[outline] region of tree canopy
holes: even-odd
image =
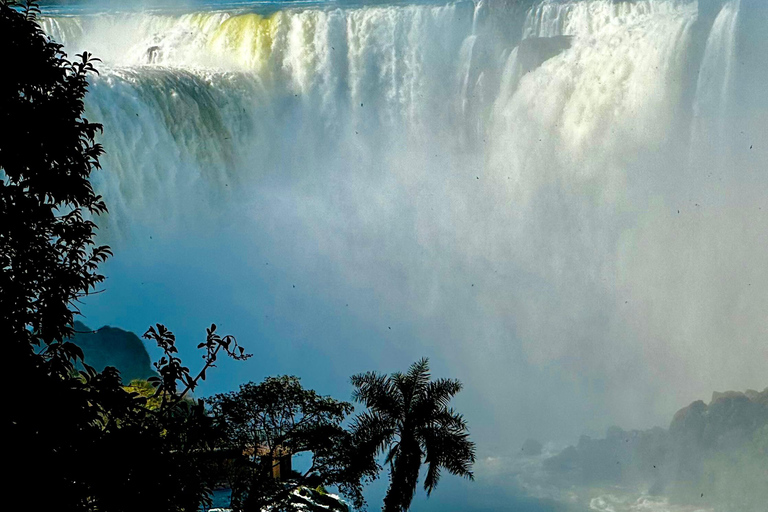
[[[448,406],[452,397],[461,390],[462,384],[456,379],[437,379],[432,382],[427,359],[422,359],[412,365],[405,374],[397,372],[389,376],[371,372],[355,375],[351,379],[355,389],[353,396],[355,400],[364,404],[369,409],[355,418],[353,432],[361,452],[373,458],[386,452],[385,462],[390,468],[390,484],[384,502],[384,512],[399,512],[408,510],[415,494],[421,465],[427,465],[424,487],[429,495],[436,487],[443,470],[462,477],[473,478],[471,467],[475,460],[475,444],[470,441],[467,424],[461,415]]]
[[[247,357],[231,336],[220,337],[212,326],[200,347],[205,349],[203,370],[194,377],[176,356],[175,337],[161,325],[147,334],[159,344],[165,355],[155,366],[160,375],[154,383],[161,405],[154,411],[146,407],[146,396],[124,390],[118,370],[109,366],[99,373],[83,361],[83,351],[70,340],[80,300],[105,279],[97,269],[111,253],[108,247],[95,244],[96,218],[108,209],[90,183],[91,173],[98,169],[102,147],[94,139],[103,127],[84,118],[84,99],[95,60],[86,52],[69,61],[61,46],[46,37],[37,22],[38,7],[0,0],[0,47],[9,57],[0,85],[0,122],[5,129],[0,141],[0,338],[4,343],[8,375],[19,391],[5,395],[3,425],[8,442],[6,487],[13,490],[5,500],[8,508],[67,511],[195,511],[209,500],[211,483],[200,455],[214,442],[216,431],[201,404],[182,400],[214,364],[220,349],[238,360]]]
[[[0,82],[0,121],[5,129],[0,145],[0,213],[4,221],[0,224],[0,325],[7,348],[17,356],[29,358],[35,346],[44,351],[48,360],[63,365],[62,371],[70,370],[68,362],[81,352],[66,341],[73,333],[73,321],[79,299],[105,279],[98,272],[98,265],[111,254],[108,247],[96,245],[94,239],[96,226],[90,218],[106,212],[106,204],[94,191],[89,180],[92,172],[100,167],[99,158],[103,150],[94,137],[103,127],[83,117],[88,74],[94,72],[94,60],[86,51],[73,61],[68,60],[60,45],[50,40],[36,22],[37,7],[31,3],[21,9],[3,0],[0,4],[0,47],[13,58]]]
[[[260,510],[267,505],[283,506],[292,499],[293,491],[303,486],[336,485],[358,507],[363,505],[361,478],[374,476],[376,467],[370,466],[364,467],[356,463],[351,434],[341,425],[353,408],[351,404],[318,394],[314,391],[304,388],[296,376],[267,377],[264,382],[243,384],[238,391],[216,395],[208,400],[214,415],[221,424],[230,449],[242,457],[237,472],[233,475],[234,507],[249,511]],[[309,453],[312,462],[307,472],[282,475],[280,480],[273,479],[272,466],[283,457],[303,453]]]
[[[108,248],[94,245],[95,224],[86,217],[106,212],[106,206],[88,182],[91,172],[98,168],[102,148],[94,139],[101,126],[84,119],[83,97],[87,89],[87,74],[94,71],[91,57],[86,52],[70,62],[59,45],[47,39],[36,22],[37,7],[32,4],[21,6],[0,0],[0,46],[11,58],[0,81],[0,122],[5,129],[0,144],[0,329],[12,383],[23,385],[24,393],[13,393],[5,399],[4,432],[15,443],[9,461],[14,469],[9,486],[21,492],[39,479],[37,461],[45,460],[49,475],[46,494],[29,494],[43,500],[56,498],[63,505],[59,510],[72,510],[83,504],[87,495],[80,458],[84,451],[75,447],[78,439],[99,438],[101,411],[89,405],[96,391],[120,382],[114,371],[88,375],[88,382],[70,377],[75,360],[83,353],[69,341],[78,300],[103,280],[96,267],[110,254]],[[108,393],[101,393],[104,403],[120,399]],[[70,478],[59,477],[67,472],[79,474]]]

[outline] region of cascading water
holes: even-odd
[[[736,56],[736,33],[740,1],[732,0],[724,5],[715,19],[707,41],[697,83],[693,111],[692,139],[691,143],[692,161],[700,163],[714,154],[720,158],[719,165],[724,166],[730,144],[728,140],[728,116],[732,108],[731,102],[733,73]],[[710,145],[711,140],[724,141],[725,143]]]
[[[195,279],[208,272],[266,275],[253,261],[267,253],[273,266],[312,282],[320,304],[347,303],[353,294],[369,305],[356,313],[363,323],[383,317],[400,319],[422,346],[476,370],[477,403],[505,401],[509,413],[495,413],[506,432],[491,432],[503,442],[535,433],[546,437],[603,428],[606,420],[638,427],[665,420],[678,406],[718,389],[757,387],[764,370],[768,278],[762,257],[767,246],[766,99],[739,93],[738,84],[760,82],[760,66],[745,64],[765,46],[766,30],[741,24],[764,14],[765,7],[756,1],[604,0],[522,2],[484,1],[440,4],[261,6],[221,9],[214,4],[196,12],[161,11],[48,15],[43,28],[72,54],[86,49],[103,60],[86,102],[88,118],[105,124],[103,170],[95,182],[111,209],[106,224],[109,242],[138,260],[172,250],[174,241],[185,237],[182,259],[213,233],[221,232],[227,252],[247,254],[242,261],[211,253],[212,261],[193,266]],[[311,338],[309,329],[275,327],[270,336],[287,340]],[[507,422],[519,409],[531,412],[531,423]],[[255,298],[241,288],[230,301],[238,306]],[[149,235],[168,240],[163,250],[149,251]],[[601,398],[592,409],[578,406],[587,394]]]
[[[109,198],[113,204],[145,208],[155,192],[172,198],[167,187],[185,187],[203,179],[205,197],[231,179],[241,185],[275,174],[304,173],[304,165],[327,170],[358,159],[364,165],[413,153],[425,158],[435,158],[423,145],[436,148],[438,159],[463,161],[488,173],[518,176],[524,172],[545,179],[539,168],[563,167],[565,179],[590,176],[600,179],[610,194],[610,182],[623,181],[624,169],[606,169],[626,156],[662,145],[668,131],[678,131],[675,107],[688,78],[683,67],[691,23],[696,19],[696,4],[666,1],[620,2],[599,1],[534,4],[522,17],[522,49],[517,48],[521,36],[498,37],[498,32],[519,23],[520,10],[495,8],[484,2],[380,7],[288,9],[266,14],[215,11],[184,14],[140,13],[102,14],[46,18],[45,29],[73,53],[85,49],[104,59],[103,77],[95,81],[88,106],[94,117],[121,130],[106,135]],[[699,81],[704,91],[697,95],[696,113],[708,102],[707,73],[723,76],[715,63],[706,62]],[[532,167],[521,160],[537,158],[542,146],[562,145],[561,149]],[[735,9],[726,6],[713,27],[713,39],[722,31],[722,18]],[[302,160],[296,165],[284,161],[287,152]],[[543,164],[554,157],[566,160],[564,165]],[[536,189],[532,182],[511,194]],[[255,154],[264,165],[248,165]],[[434,179],[411,172],[411,179]],[[586,150],[600,146],[611,154]],[[573,169],[573,160],[586,164]]]

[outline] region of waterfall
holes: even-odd
[[[768,276],[761,266],[766,231],[764,160],[750,155],[750,169],[729,167],[727,158],[710,159],[706,147],[726,157],[736,151],[730,116],[732,87],[752,71],[738,67],[740,21],[756,2],[675,0],[586,0],[521,2],[483,0],[439,3],[281,5],[173,11],[67,13],[43,18],[44,29],[72,55],[86,49],[102,59],[86,102],[88,119],[105,124],[103,168],[93,179],[112,212],[102,223],[109,243],[139,259],[186,244],[182,258],[215,234],[228,254],[243,254],[241,262],[214,255],[207,271],[266,277],[254,254],[270,253],[272,267],[303,275],[326,305],[363,289],[372,296],[366,319],[387,315],[409,321],[426,345],[482,369],[479,387],[542,386],[538,400],[555,391],[521,372],[497,382],[510,360],[557,366],[567,386],[593,371],[605,396],[600,411],[565,409],[548,424],[596,425],[600,417],[639,427],[649,421],[647,396],[664,422],[679,402],[663,389],[675,388],[688,401],[716,389],[757,387],[768,306]],[[764,108],[741,103],[739,108],[754,120],[740,128],[738,152],[765,147]],[[253,299],[250,288],[233,295],[239,305]],[[716,178],[691,181],[692,153],[697,174]],[[627,367],[643,373],[628,384]],[[717,13],[711,20],[702,15],[704,4]]]
[[[231,11],[186,13],[111,13],[45,18],[44,28],[73,54],[86,49],[103,59],[102,76],[95,79],[88,105],[93,117],[121,129],[106,133],[109,200],[115,205],[144,209],[161,187],[189,187],[202,180],[216,190],[229,181],[252,183],[266,175],[304,172],[282,158],[301,139],[301,165],[327,169],[326,159],[346,153],[354,159],[400,158],[400,153],[386,148],[430,144],[447,158],[471,159],[490,173],[522,175],[536,170],[527,163],[541,144],[562,144],[579,154],[559,153],[571,162],[590,158],[585,149],[599,147],[618,153],[578,167],[579,175],[599,177],[608,192],[623,178],[621,169],[608,169],[624,154],[661,144],[667,130],[674,130],[673,107],[683,88],[682,66],[689,26],[696,16],[695,4],[667,1],[617,2],[594,0],[581,2],[545,2],[531,7],[525,15],[522,33],[510,43],[500,40],[487,24],[504,24],[503,16],[520,16],[516,11],[492,11],[481,2],[374,7],[287,9],[265,14]],[[714,38],[724,24],[722,13],[712,30]],[[552,43],[563,35],[574,39],[563,46]],[[264,165],[249,169],[254,152]],[[563,177],[577,170],[566,162]],[[707,70],[703,69],[699,82],[705,83]]]
[[[727,131],[732,90],[733,71],[736,55],[736,33],[740,0],[731,0],[723,5],[714,22],[706,44],[697,82],[693,111],[692,138],[691,146],[692,162],[700,164],[714,155],[720,160],[718,164],[723,165],[729,148],[727,141],[730,136]]]

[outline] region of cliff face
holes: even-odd
[[[666,494],[674,496],[712,496],[712,502],[724,511],[757,512],[768,500],[768,387],[761,392],[755,391],[714,393],[710,404],[698,400],[675,414],[668,429],[659,428],[628,431],[612,426],[603,439],[593,439],[583,436],[576,446],[571,446],[543,463],[551,478],[561,483],[580,485],[615,485],[631,487],[655,494]]]
[[[695,402],[675,414],[669,429],[675,444],[688,446],[703,450],[725,450],[737,447],[750,440],[757,430],[768,423],[768,388],[761,392],[749,390],[743,393],[730,391],[721,393],[715,392],[709,405],[701,401]]]
[[[75,321],[74,326],[76,333],[71,340],[83,350],[85,362],[100,371],[109,366],[115,367],[120,371],[122,379],[125,384],[135,379],[145,379],[155,374],[151,364],[150,358],[143,343],[136,334],[117,328],[105,326],[94,331],[80,322]]]

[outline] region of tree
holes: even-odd
[[[146,400],[145,407],[151,410],[156,410],[160,408],[162,404],[162,397],[156,393],[157,389],[148,381],[144,379],[134,379],[126,386],[123,387],[128,393],[133,393],[142,397]]]
[[[467,424],[461,415],[448,406],[452,397],[463,388],[459,380],[449,379],[430,380],[428,359],[421,359],[410,367],[407,373],[394,373],[390,376],[370,372],[353,376],[351,380],[355,388],[353,397],[369,409],[355,418],[352,428],[360,452],[374,458],[386,452],[385,464],[390,465],[390,485],[384,500],[384,512],[400,512],[408,510],[415,494],[421,465],[427,465],[424,487],[429,496],[437,485],[443,469],[452,474],[473,479],[471,468],[475,460],[475,444],[469,440]]]
[[[91,172],[98,168],[102,147],[93,138],[103,127],[84,118],[83,98],[87,89],[87,74],[95,71],[92,57],[85,51],[75,62],[68,61],[60,45],[48,40],[34,19],[39,9],[32,3],[20,10],[3,0],[0,4],[0,45],[13,59],[0,82],[0,117],[5,133],[0,141],[0,211],[3,221],[0,225],[0,310],[3,338],[15,357],[30,359],[35,347],[44,351],[48,361],[59,363],[64,371],[71,370],[68,363],[80,351],[66,341],[72,334],[73,317],[77,310],[77,301],[105,279],[97,271],[97,266],[111,254],[108,247],[94,245],[95,224],[87,218],[107,211],[102,198],[95,193],[89,181]]]
[[[204,369],[194,378],[176,355],[175,337],[161,325],[146,334],[163,348],[165,356],[156,366],[160,376],[154,383],[161,407],[153,411],[146,407],[146,398],[124,390],[118,371],[108,366],[102,373],[82,362],[83,353],[70,339],[79,301],[105,279],[97,268],[111,253],[108,247],[95,245],[95,218],[108,210],[90,184],[90,173],[98,168],[102,147],[94,139],[102,127],[83,118],[88,73],[96,72],[93,58],[85,52],[70,62],[60,45],[50,40],[36,23],[37,6],[0,0],[0,47],[8,57],[0,87],[0,122],[5,131],[0,139],[0,339],[3,343],[6,375],[18,390],[4,395],[3,432],[7,440],[4,461],[10,469],[3,483],[10,489],[4,506],[13,509],[72,511],[195,511],[208,499],[210,487],[200,455],[211,445],[216,431],[201,404],[183,400],[214,364],[220,349],[238,360],[247,357],[231,336],[219,337],[213,325],[201,347],[206,350]]]
[[[77,357],[83,353],[66,339],[71,335],[77,301],[104,279],[95,269],[110,254],[108,248],[93,243],[95,224],[86,218],[106,212],[106,206],[90,185],[89,174],[100,166],[98,160],[103,148],[93,140],[101,126],[83,118],[83,98],[87,88],[87,73],[94,71],[90,55],[84,52],[77,61],[69,62],[59,45],[49,40],[36,23],[37,7],[30,3],[22,7],[0,0],[0,46],[11,58],[0,81],[0,122],[5,130],[0,142],[0,332],[9,379],[25,391],[4,396],[4,431],[13,444],[8,463],[15,468],[7,485],[20,497],[39,477],[41,460],[51,474],[80,470],[74,458],[73,440],[96,433],[99,418],[97,409],[88,407],[87,383],[70,377]],[[83,484],[80,478],[67,479],[50,477],[46,493],[29,492],[39,500],[56,498],[67,504],[82,503]],[[91,380],[95,385],[108,386],[114,375],[110,371]],[[60,424],[57,420],[71,414],[72,421]]]
[[[257,511],[270,507],[282,511],[294,498],[294,492],[304,486],[336,485],[358,508],[364,504],[361,481],[365,477],[374,477],[375,467],[356,464],[351,435],[340,425],[353,408],[349,403],[318,395],[315,391],[304,389],[296,376],[267,377],[261,384],[249,383],[241,385],[239,391],[216,395],[208,400],[217,422],[222,426],[230,454],[239,461],[232,474],[233,506],[236,510]],[[311,455],[311,467],[303,474],[295,472],[276,478],[272,467],[281,460],[308,451]]]

